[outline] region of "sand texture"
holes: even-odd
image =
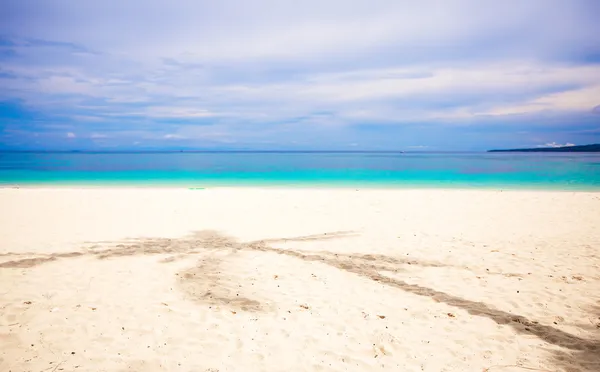
[[[0,371],[474,371],[478,372],[537,371],[600,372],[600,193],[452,190],[272,189],[230,188],[198,190],[176,189],[0,189]]]

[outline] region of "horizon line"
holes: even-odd
[[[22,150],[0,149],[0,153],[52,153],[75,154],[97,154],[152,153],[392,153],[396,154],[409,153],[485,153],[490,150],[440,150],[436,151],[416,150],[149,150],[61,150]]]

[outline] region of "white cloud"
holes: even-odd
[[[497,107],[485,113],[491,115],[506,115],[532,113],[547,111],[567,111],[592,112],[596,106],[600,96],[600,82],[594,82],[594,78],[600,76],[600,70],[596,74],[584,75],[588,77],[592,83],[598,84],[588,87],[544,95],[528,101],[514,105]]]
[[[181,135],[177,134],[167,134],[162,137],[165,139],[184,139],[185,137]]]
[[[56,94],[69,93],[91,95],[96,95],[97,93],[95,86],[87,82],[79,81],[72,77],[68,76],[51,76],[37,80],[36,84],[38,88],[38,91]]]
[[[600,94],[596,94],[600,83],[600,65],[584,66],[558,66],[530,63],[504,62],[506,63],[484,66],[470,66],[441,68],[428,70],[420,66],[412,66],[371,70],[353,70],[342,73],[319,74],[308,76],[305,80],[281,83],[248,85],[244,87],[215,87],[216,94],[231,101],[251,103],[271,116],[285,116],[302,115],[308,112],[331,111],[337,116],[352,121],[383,120],[421,120],[445,118],[471,118],[481,115],[507,115],[535,110],[572,111],[588,112]],[[496,101],[522,100],[506,107],[500,106]],[[563,89],[561,93],[546,93],[557,89]],[[437,100],[445,104],[436,106]],[[455,100],[456,104],[446,105]]]
[[[550,142],[542,145],[538,145],[537,147],[544,148],[551,148],[568,147],[575,146],[575,144],[571,143],[560,144],[555,142]]]
[[[475,0],[425,0],[417,2],[406,0],[380,0],[375,7],[369,0],[288,1],[260,0],[249,2],[242,0],[228,0],[217,2],[206,0],[180,0],[176,7],[163,0],[133,0],[125,3],[115,0],[82,4],[57,0],[40,0],[14,4],[11,8],[13,16],[0,27],[0,31],[12,31],[16,28],[27,37],[73,42],[106,52],[131,55],[141,58],[182,56],[189,60],[247,60],[251,58],[294,58],[311,59],[324,55],[344,55],[350,52],[369,50],[379,46],[411,47],[417,49],[432,46],[450,46],[459,47],[499,35],[512,35],[516,31],[520,31],[519,37],[510,37],[517,53],[538,53],[573,47],[573,41],[598,42],[600,37],[593,32],[595,19],[587,13],[594,13],[581,1],[539,0],[521,1],[515,0],[487,3]],[[29,27],[20,27],[25,18]]]
[[[101,139],[108,138],[108,135],[101,133],[92,133],[90,136],[91,139]]]
[[[506,61],[501,63],[480,65],[473,63],[443,67],[404,65],[393,67],[362,69],[348,67],[340,72],[309,71],[295,79],[246,83],[212,81],[191,76],[184,80],[173,79],[170,71],[147,71],[162,83],[146,83],[147,77],[130,84],[111,84],[109,79],[94,77],[93,70],[85,69],[88,76],[81,72],[75,77],[42,77],[42,89],[36,91],[35,69],[28,70],[27,78],[20,80],[10,79],[5,86],[11,90],[12,98],[19,98],[32,106],[54,110],[58,107],[74,107],[82,111],[73,115],[74,120],[98,122],[120,117],[163,119],[205,119],[220,120],[233,119],[251,122],[282,121],[326,111],[330,116],[320,118],[321,123],[332,123],[337,119],[349,122],[393,119],[397,121],[471,118],[482,115],[498,116],[547,111],[589,112],[599,104],[596,97],[600,97],[600,65],[579,66],[575,65],[556,65],[530,62]],[[103,100],[103,104],[88,104],[89,98]],[[219,73],[217,69],[209,73]]]
[[[357,71],[344,75],[336,74],[322,76],[301,87],[299,95],[315,97],[322,99],[345,101],[386,98],[387,97],[408,97],[421,94],[445,94],[497,92],[501,93],[508,92],[529,91],[567,85],[600,84],[600,66],[575,66],[561,67],[516,63],[505,63],[491,66],[468,66],[461,68],[445,68],[429,70],[427,75],[414,78],[410,75],[422,72],[422,68],[410,68]]]
[[[243,132],[245,136],[264,136],[255,126],[276,123],[283,133],[293,125],[304,128],[341,126],[350,123],[431,121],[441,119],[461,119],[543,112],[588,112],[600,103],[593,97],[600,97],[600,65],[564,62],[594,50],[600,45],[600,27],[586,2],[551,0],[511,0],[490,3],[472,0],[422,1],[380,0],[375,7],[369,0],[290,1],[286,0],[225,0],[221,3],[207,0],[181,0],[176,7],[163,0],[134,0],[124,3],[111,0],[82,4],[60,0],[34,0],[11,5],[12,18],[0,24],[0,34],[18,35],[16,47],[1,46],[17,55],[2,60],[2,71],[17,77],[0,77],[0,98],[19,99],[29,107],[70,117],[101,132],[102,121],[142,127],[148,122],[188,122],[216,124],[212,127],[171,129],[164,139],[200,138],[226,141]],[[151,135],[162,138],[163,130]]]
[[[66,137],[69,138],[76,138],[76,137],[75,133],[71,132],[67,132],[69,133],[66,133]]]
[[[104,119],[102,117],[85,115],[73,115],[72,118],[77,121],[90,122],[100,122]]]
[[[203,118],[219,116],[219,114],[212,112],[208,110],[201,109],[197,109],[192,107],[179,107],[175,106],[171,107],[159,107],[150,107],[145,111],[141,113],[143,116],[161,118]]]

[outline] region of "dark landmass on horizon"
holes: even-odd
[[[571,146],[555,147],[535,148],[513,149],[497,149],[487,151],[489,152],[600,152],[600,144],[592,144],[588,145]]]

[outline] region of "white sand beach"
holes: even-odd
[[[490,371],[600,371],[600,193],[469,190],[400,190],[215,188],[207,190],[110,188],[0,188],[0,371]]]

